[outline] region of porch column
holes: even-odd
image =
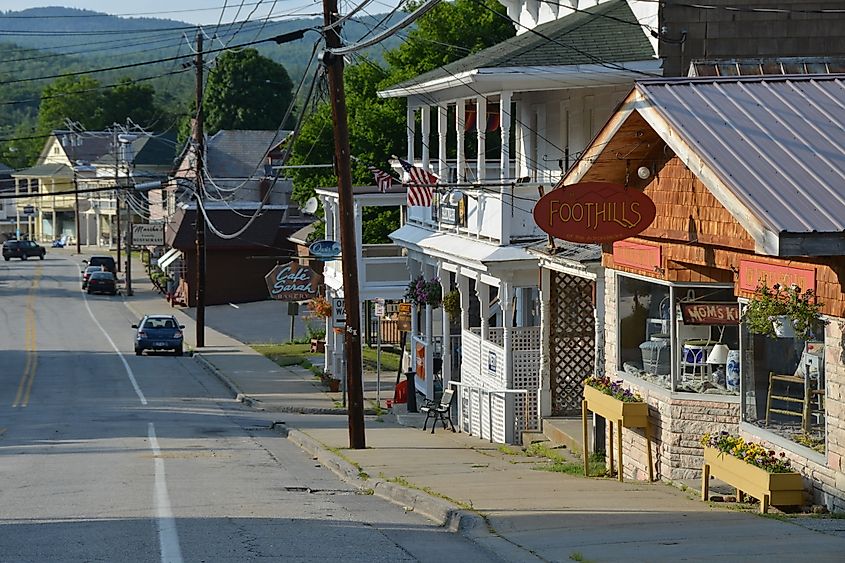
[[[482,182],[487,178],[485,173],[486,163],[485,155],[486,149],[486,124],[487,120],[486,109],[486,98],[479,96],[476,99],[476,124],[477,146],[477,179]]]
[[[511,301],[516,289],[509,283],[499,282],[499,301],[503,317],[502,322],[503,332],[502,345],[504,358],[503,359],[504,384],[506,389],[514,389],[514,357],[512,332],[514,307]],[[518,399],[513,395],[505,395],[505,439],[506,443],[515,443],[515,432],[516,412],[515,405],[517,400],[525,400],[526,407],[530,399]],[[528,420],[524,421],[527,425]]]
[[[465,142],[465,117],[466,105],[465,100],[462,98],[456,101],[456,133],[457,145],[456,149],[457,159],[457,171],[456,178],[458,183],[462,183],[466,181]]]
[[[469,278],[463,275],[459,274],[456,277],[457,286],[460,294],[461,314],[461,331],[469,330],[469,313],[470,305]]]
[[[366,285],[366,271],[364,267],[364,249],[362,243],[362,226],[363,220],[362,216],[363,210],[363,206],[358,202],[353,200],[354,226],[356,248],[360,250],[357,255],[357,264],[359,283],[359,292],[361,287]],[[360,319],[365,319],[363,315]]]
[[[438,174],[443,182],[449,181],[448,168],[446,159],[447,151],[447,133],[448,129],[447,116],[448,107],[444,105],[437,106],[438,118]]]
[[[508,389],[513,389],[513,357],[512,342],[513,320],[514,307],[511,301],[516,289],[509,283],[501,282],[499,287],[500,305],[502,313],[503,340],[505,384]]]
[[[422,161],[422,168],[426,170],[430,170],[430,106],[423,106],[421,109],[421,126],[422,148],[422,153],[421,157]]]
[[[540,349],[541,356],[540,371],[540,402],[538,406],[540,418],[551,416],[552,412],[551,376],[550,367],[551,345],[550,341],[551,333],[550,305],[551,283],[551,271],[547,268],[541,268],[540,299],[540,324],[541,328]]]
[[[503,185],[501,186],[502,202],[509,201],[505,196],[514,186],[505,186],[504,183],[511,178],[510,169],[510,133],[511,111],[511,92],[507,91],[501,92],[500,107],[500,121],[501,141],[500,164],[500,179]],[[511,229],[511,222],[509,219],[514,208],[507,204],[502,209],[503,216],[501,222],[501,242],[506,245],[510,243]]]
[[[518,118],[515,124],[515,138],[516,142],[514,147],[515,177],[523,177],[529,174],[532,166],[530,155],[532,154],[529,147],[530,139],[530,131],[532,122],[530,111],[530,105],[524,101],[520,101],[516,103],[516,111]]]
[[[445,307],[441,306],[442,342],[443,342],[442,351],[442,368],[443,390],[448,389],[448,382],[451,381],[451,342],[450,323],[451,319]],[[443,269],[441,264],[438,268],[438,276],[440,280],[441,291],[444,298],[450,290],[449,278],[450,274],[447,270]]]
[[[489,286],[477,279],[476,282],[476,294],[479,300],[481,317],[481,340],[489,340],[489,309],[490,305]]]
[[[428,302],[425,306],[425,315],[424,319],[425,327],[425,339],[427,344],[425,350],[425,356],[424,360],[425,364],[425,395],[427,399],[434,400],[433,347],[434,349],[433,320],[433,308]],[[424,275],[427,280],[433,277],[433,267],[428,266],[424,268]]]
[[[408,105],[406,112],[406,134],[407,138],[406,159],[408,162],[413,163],[415,158],[414,151],[414,145],[416,129],[415,114],[415,109]]]

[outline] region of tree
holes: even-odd
[[[209,74],[204,97],[205,126],[209,135],[221,130],[245,129],[250,130],[273,130],[279,127],[286,112],[293,99],[293,84],[284,67],[270,59],[260,55],[256,49],[246,49],[239,51],[228,51],[222,54]]]
[[[456,0],[452,2],[441,2],[417,22],[417,27],[409,33],[406,41],[397,48],[386,52],[384,57],[391,67],[391,78],[394,83],[409,79],[499,43],[515,35],[515,29],[506,19],[496,15],[491,10],[506,15],[506,9],[496,0]],[[409,9],[417,7],[412,4]]]
[[[99,82],[89,76],[60,77],[44,88],[38,116],[37,128],[39,132],[46,133],[55,129],[66,127],[65,123],[66,119],[79,122],[87,129],[94,130],[102,128],[101,118],[105,99],[103,93],[99,88]]]

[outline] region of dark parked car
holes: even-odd
[[[117,295],[117,290],[116,279],[113,273],[106,271],[95,271],[90,276],[87,283],[87,294],[98,293],[107,293],[111,295]]]
[[[116,274],[117,272],[116,264],[114,258],[110,256],[94,256],[86,260],[82,261],[89,266],[100,266],[106,271]]]
[[[26,261],[29,257],[37,257],[43,260],[47,250],[33,241],[25,240],[8,240],[3,245],[2,251],[4,260],[8,261],[12,258],[19,258]]]
[[[132,327],[137,329],[134,346],[136,355],[141,355],[144,350],[172,350],[179,356],[183,355],[183,331],[184,325],[179,325],[175,317],[171,315],[145,315],[138,324],[133,324]]]
[[[105,270],[100,266],[88,266],[82,272],[82,289],[84,290],[87,288],[89,279],[92,274],[96,272],[101,272]]]

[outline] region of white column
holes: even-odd
[[[456,177],[458,182],[462,183],[466,181],[466,169],[465,142],[465,125],[466,107],[465,100],[462,98],[456,101],[456,133],[457,145],[456,149],[457,157],[457,173]]]
[[[518,118],[515,124],[515,141],[514,153],[516,177],[523,177],[529,174],[532,166],[531,158],[530,143],[531,118],[530,105],[523,100],[516,103],[516,110]]]
[[[446,158],[447,152],[447,133],[448,129],[447,114],[447,108],[444,104],[437,107],[438,119],[438,174],[443,182],[448,180],[448,170]]]
[[[550,172],[547,168],[549,163],[542,160],[544,155],[548,153],[546,104],[540,104],[536,110],[536,146],[533,151],[536,161],[531,168],[534,172],[531,176],[536,181],[546,181],[551,178]]]
[[[509,164],[511,151],[510,150],[511,109],[511,104],[512,92],[508,91],[503,91],[500,95],[500,123],[501,141],[500,164],[500,179],[503,180],[510,178],[510,168]]]
[[[451,379],[451,362],[450,331],[451,319],[445,307],[441,306],[442,342],[442,368],[443,390],[448,389],[448,383]],[[444,298],[450,290],[449,277],[450,273],[441,267],[438,267],[438,276],[440,280],[441,292]]]
[[[486,137],[485,139],[487,118],[486,111],[486,98],[479,96],[476,99],[476,124],[477,146],[477,177],[479,181],[485,180],[486,176],[485,170],[486,166]]]
[[[540,299],[540,324],[541,328],[540,349],[541,356],[540,371],[540,402],[538,406],[541,417],[547,417],[552,415],[551,398],[551,374],[550,370],[551,350],[550,343],[552,318],[550,320],[551,271],[547,268],[541,268]]]
[[[422,149],[422,153],[421,157],[422,161],[422,168],[426,170],[430,170],[430,106],[423,106],[421,109],[421,127]]]
[[[414,149],[414,143],[416,130],[415,113],[415,109],[409,106],[406,113],[406,121],[407,125],[406,130],[407,141],[406,160],[411,163],[413,163],[415,158]]]
[[[479,300],[480,305],[481,327],[481,336],[482,340],[489,340],[489,309],[490,305],[489,286],[479,280],[476,280],[476,294]]]
[[[425,394],[427,399],[432,400],[434,399],[433,351],[434,346],[433,329],[433,310],[430,304],[426,304],[424,315],[426,348],[425,349]],[[433,268],[426,266],[424,269],[424,277],[427,281],[433,277]]]
[[[365,286],[366,286],[366,272],[364,264],[364,249],[362,243],[362,212],[362,205],[358,202],[353,200],[354,218],[355,240],[356,247],[358,250],[357,257],[357,261],[359,284],[359,290]],[[359,319],[365,319],[362,315]]]
[[[505,378],[505,382],[506,388],[513,389],[513,359],[512,340],[513,318],[514,308],[512,304],[512,299],[515,289],[508,283],[500,281],[499,292],[502,315],[503,339],[504,358],[503,367]]]
[[[456,283],[460,294],[461,314],[461,329],[462,331],[470,329],[469,320],[470,298],[471,300],[469,278],[463,275],[459,274],[456,277]]]

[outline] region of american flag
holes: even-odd
[[[399,162],[408,176],[406,183],[408,186],[407,195],[408,201],[407,206],[421,206],[428,207],[432,205],[433,189],[433,185],[437,183],[438,177],[432,173],[413,165],[399,157]]]
[[[394,178],[391,174],[372,166],[368,166],[369,170],[373,173],[375,180],[377,186],[381,192],[386,192],[394,182]]]

